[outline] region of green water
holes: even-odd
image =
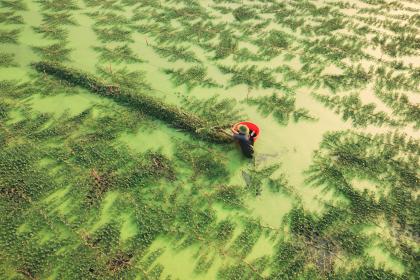
[[[29,205],[16,207],[9,194],[24,184],[6,163],[0,181],[0,208],[9,214],[1,224],[7,230],[0,240],[0,272],[7,279],[77,279],[275,279],[285,279],[286,275],[298,279],[325,279],[328,274],[347,275],[360,271],[361,279],[370,279],[366,268],[395,277],[412,278],[416,270],[404,246],[408,246],[413,254],[419,249],[415,207],[418,203],[419,171],[419,79],[420,55],[418,47],[420,5],[414,1],[292,1],[83,1],[8,1],[0,1],[0,12],[11,12],[22,17],[21,25],[0,20],[0,32],[18,28],[17,43],[1,42],[1,53],[13,54],[14,65],[0,68],[1,80],[12,80],[14,84],[28,82],[27,93],[0,88],[0,100],[12,105],[7,121],[0,126],[5,136],[3,159],[9,159],[7,152],[15,146],[31,144],[37,179],[34,185],[43,189],[34,195],[21,196]],[[258,124],[261,132],[255,145],[255,158],[248,161],[235,144],[221,146],[196,139],[191,135],[130,106],[77,87],[69,86],[33,69],[30,63],[49,59],[98,76],[111,85],[120,71],[142,72],[131,80],[127,78],[128,88],[159,98],[165,103],[175,105],[206,117],[206,100],[215,96],[220,100],[227,98],[242,115],[237,121],[248,120]],[[293,210],[302,209],[316,221],[322,220],[333,208],[348,213],[322,232],[293,230]],[[287,110],[284,103],[267,112],[269,105],[257,106],[250,101],[273,94],[294,99],[293,108],[282,123],[275,111]],[[41,115],[50,118],[41,128],[59,126],[50,138],[36,138],[37,127],[23,135],[18,124]],[[217,199],[215,193],[227,186],[240,188],[239,207]],[[205,68],[204,78],[190,76],[176,86],[176,76],[164,70],[185,70],[197,65]],[[400,74],[403,78],[395,80],[395,88],[383,92],[407,95],[406,99],[379,95],[375,90],[385,81]],[[196,60],[166,57],[157,50],[184,46]],[[213,235],[224,220],[235,225],[224,243]],[[148,152],[166,157],[175,175],[160,173],[159,157],[148,159]],[[237,45],[229,50],[218,48],[221,32],[228,32]],[[333,98],[344,98],[356,95],[360,102],[322,102],[313,93]],[[300,245],[282,261],[278,255],[285,242]],[[379,144],[371,138],[385,133],[405,133],[402,141],[379,138]],[[293,112],[303,108],[312,119],[293,121]],[[386,148],[411,138],[415,140],[394,153]],[[64,54],[36,49],[58,43]],[[343,244],[353,232],[362,249]],[[246,66],[267,72],[236,78],[247,71]],[[128,262],[120,267],[113,266],[123,254],[130,255]],[[273,165],[278,167],[259,178],[251,176]],[[93,12],[113,14],[119,18],[103,20],[104,16],[92,16]],[[201,211],[209,214],[208,225],[198,221]],[[78,270],[78,257],[93,263]],[[215,51],[229,51],[222,59],[214,59]],[[149,263],[148,259],[157,248],[164,251]],[[186,97],[200,102],[191,107],[182,100]],[[340,132],[352,134],[330,139],[327,135]],[[44,24],[57,32],[35,31]],[[404,203],[410,205],[401,216],[396,213]],[[293,259],[304,259],[302,266],[287,263]],[[376,209],[360,217],[367,204]],[[252,14],[234,14],[241,8],[248,8]],[[254,59],[240,53],[243,48],[254,54]],[[25,5],[27,10],[10,7],[12,3]],[[271,31],[281,32],[281,36],[270,40]],[[331,250],[319,249],[333,239]],[[377,114],[385,116],[382,124],[374,120]],[[346,75],[358,67],[366,72]],[[337,179],[335,183],[325,179],[327,173]],[[180,214],[190,206],[187,218]],[[75,266],[67,270],[63,260]],[[403,24],[410,27],[405,38]],[[119,185],[119,175],[128,185]],[[106,28],[118,28],[114,35]],[[224,73],[223,67],[232,67],[229,73]],[[210,87],[203,78],[215,82]],[[12,215],[19,217],[12,226]],[[392,41],[401,42],[393,49]],[[54,21],[50,16],[62,14]],[[12,242],[14,234],[21,239]],[[382,233],[387,238],[377,240]]]

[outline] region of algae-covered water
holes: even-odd
[[[0,0],[0,279],[416,279],[420,273],[418,263],[419,254],[420,110],[420,5],[418,1],[362,0],[339,1],[221,0]],[[230,125],[245,120],[257,123],[261,130],[252,160],[245,158],[235,143],[226,138]],[[219,134],[219,138],[207,137],[209,133]]]

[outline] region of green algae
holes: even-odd
[[[417,196],[419,153],[416,96],[419,86],[416,42],[418,4],[410,1],[285,2],[263,1],[145,1],[140,6],[134,1],[4,1],[0,2],[2,30],[19,30],[14,33],[1,33],[7,55],[0,69],[1,78],[15,80],[0,84],[0,209],[2,213],[0,241],[0,271],[6,278],[75,279],[284,279],[410,279],[419,273],[415,261],[418,249],[418,207]],[[262,132],[256,143],[256,160],[248,163],[233,146],[227,148],[203,142],[132,110],[126,105],[116,105],[104,98],[63,84],[33,71],[27,65],[44,58],[64,62],[126,88],[152,95],[218,125],[246,118],[258,124]],[[314,122],[300,121],[295,123],[290,108],[301,108],[318,119]],[[252,100],[262,100],[274,93],[290,96],[291,100],[253,104]],[[259,172],[272,166],[273,173]],[[375,231],[364,231],[367,225],[374,227]]]

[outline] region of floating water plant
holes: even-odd
[[[225,127],[230,125],[228,124],[234,124],[237,120],[246,118],[244,117],[241,109],[237,108],[237,104],[236,100],[232,98],[221,99],[218,95],[205,100],[188,96],[183,96],[182,101],[183,106],[190,111],[195,113],[204,119],[209,123],[211,127]]]
[[[55,43],[50,45],[44,46],[33,46],[32,48],[34,52],[38,54],[44,59],[52,61],[70,61],[70,57],[71,49],[66,47],[65,43]]]
[[[24,21],[22,16],[21,15],[17,15],[16,12],[12,11],[8,11],[6,12],[0,12],[0,23],[7,24],[24,24]]]
[[[105,25],[125,25],[130,23],[130,21],[126,18],[113,12],[102,12],[96,11],[91,13],[87,13],[87,15],[94,19],[95,19],[95,24],[100,26]]]
[[[67,11],[78,10],[79,8],[76,2],[77,1],[71,0],[58,1],[56,0],[37,0],[37,2],[47,9],[48,9],[55,12],[63,11]]]
[[[72,14],[69,12],[57,12],[55,13],[43,13],[42,15],[43,19],[43,23],[54,26],[66,25],[68,26],[77,25],[77,23],[74,18]]]
[[[242,6],[238,8],[234,10],[233,10],[232,14],[236,20],[240,21],[244,21],[252,19],[257,18],[257,17],[254,11],[250,8],[245,6]]]
[[[137,56],[127,44],[121,46],[107,47],[108,46],[102,47],[97,46],[92,48],[99,53],[100,53],[99,58],[102,62],[112,62],[120,64],[120,63],[124,62],[128,64],[134,63],[138,63],[145,62]]]
[[[41,34],[45,38],[59,40],[63,40],[67,39],[68,35],[68,30],[52,25],[43,24],[40,26],[33,27],[34,31]]]
[[[267,68],[259,69],[256,65],[240,67],[229,67],[221,65],[218,65],[218,67],[222,73],[227,74],[232,74],[232,77],[230,78],[229,85],[231,87],[242,84],[246,85],[250,89],[267,88],[271,88],[281,90],[287,93],[293,93],[293,90],[284,85],[280,82],[277,81],[274,75],[274,70]]]
[[[18,11],[24,11],[28,10],[28,8],[26,4],[23,0],[2,0],[0,3],[3,8],[7,8],[11,10]]]
[[[259,97],[251,98],[247,99],[247,103],[251,105],[255,105],[263,116],[267,116],[272,115],[278,123],[283,125],[287,125],[290,119],[296,122],[300,120],[317,120],[312,116],[311,116],[307,110],[303,108],[296,108],[295,103],[295,97],[288,95],[284,95],[280,97],[274,93],[270,96]]]
[[[14,29],[12,30],[0,30],[0,43],[5,44],[17,44],[18,42],[18,36],[20,33],[20,29]]]
[[[418,127],[417,93],[420,85],[420,71],[416,61],[418,54],[419,4],[412,0],[310,1],[224,0],[201,1],[183,0],[166,1],[154,0],[35,0],[0,0],[0,24],[4,50],[0,51],[0,70],[11,80],[0,80],[0,279],[193,279],[198,278],[237,279],[413,279],[419,274],[418,263],[418,200],[420,143],[415,137]],[[233,141],[222,129],[251,116],[263,130],[255,146],[255,163],[242,159],[231,146],[218,144]],[[33,56],[61,63],[71,58],[73,64],[96,72],[92,75],[51,62],[36,63],[37,72],[28,67]],[[291,122],[311,118],[312,108],[320,115],[318,123],[304,123],[312,137],[304,138]],[[322,107],[298,108],[296,97],[315,90],[319,93],[307,97]],[[164,78],[193,91],[174,95],[159,83]],[[289,125],[280,146],[269,134],[280,125]],[[26,44],[32,38],[41,39],[32,50]],[[257,116],[273,116],[277,124]],[[168,74],[148,75],[165,68]],[[323,115],[322,106],[336,113]],[[179,130],[167,130],[166,123]],[[179,105],[168,105],[162,98]],[[178,131],[190,132],[192,138]]]
[[[319,94],[313,93],[313,96],[318,100],[323,103],[330,108],[335,109],[337,113],[341,113],[344,120],[351,119],[355,126],[366,126],[369,124],[373,124],[379,126],[386,124],[395,127],[403,125],[400,121],[389,118],[385,112],[375,112],[375,105],[372,103],[363,105],[360,99],[357,94],[354,94],[347,96],[342,97],[336,96],[331,97]]]
[[[168,58],[168,61],[173,62],[180,60],[182,60],[188,62],[192,62],[199,63],[200,61],[196,56],[193,51],[189,50],[189,48],[188,47],[176,46],[162,46],[164,47],[152,45],[153,49],[160,55]]]
[[[220,39],[219,43],[216,47],[216,53],[214,58],[217,59],[221,59],[225,58],[231,54],[234,54],[238,47],[238,43],[236,39],[229,33],[225,31],[226,32],[223,32],[219,35]]]
[[[289,42],[290,38],[287,34],[287,33],[277,30],[271,30],[264,38],[256,40],[256,44],[260,46],[260,55],[264,57],[264,59],[268,59],[273,58],[279,55],[282,51],[282,50],[287,49],[290,43]]]
[[[177,150],[175,153],[175,155],[179,161],[191,166],[192,175],[191,173],[191,179],[195,179],[201,176],[203,176],[212,181],[215,182],[226,180],[229,174],[226,164],[223,161],[224,155],[220,153],[215,150],[212,150],[201,144],[192,144],[185,142],[178,142],[177,145]]]
[[[131,31],[130,31],[116,26],[112,26],[112,27],[99,28],[99,27],[95,28],[94,30],[97,35],[99,40],[104,43],[115,42],[125,42],[130,43],[134,42],[132,38],[131,37]]]
[[[203,129],[208,125],[193,114],[187,113],[174,106],[166,105],[154,98],[144,94],[122,91],[118,85],[109,85],[104,83],[93,76],[52,62],[39,62],[34,64],[35,69],[42,73],[47,73],[72,84],[80,86],[99,94],[112,98],[117,101],[128,104],[142,111],[169,123],[177,128],[183,129],[204,138],[220,142],[231,142],[231,137],[222,132],[218,132],[217,129],[210,131]]]
[[[191,90],[196,87],[199,86],[212,88],[213,87],[220,87],[215,81],[210,78],[206,78],[207,72],[206,68],[198,65],[185,70],[183,69],[164,69],[164,73],[172,76],[172,80],[175,85],[179,86],[185,84],[188,90]]]
[[[2,53],[4,52],[0,53],[0,67],[13,67],[17,66],[17,64],[14,59],[15,59],[15,55],[10,53]]]
[[[98,66],[97,71],[101,77],[112,82],[114,84],[118,84],[121,88],[142,91],[146,90],[151,91],[153,90],[151,86],[146,79],[146,73],[142,71],[130,71],[127,67],[121,68],[115,68],[111,65],[107,66],[99,67]]]

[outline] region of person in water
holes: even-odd
[[[254,153],[254,136],[255,138],[254,132],[250,132],[249,128],[245,125],[236,125],[231,128],[231,130],[233,133],[233,138],[237,140],[239,144],[244,155],[249,158],[252,158]]]

